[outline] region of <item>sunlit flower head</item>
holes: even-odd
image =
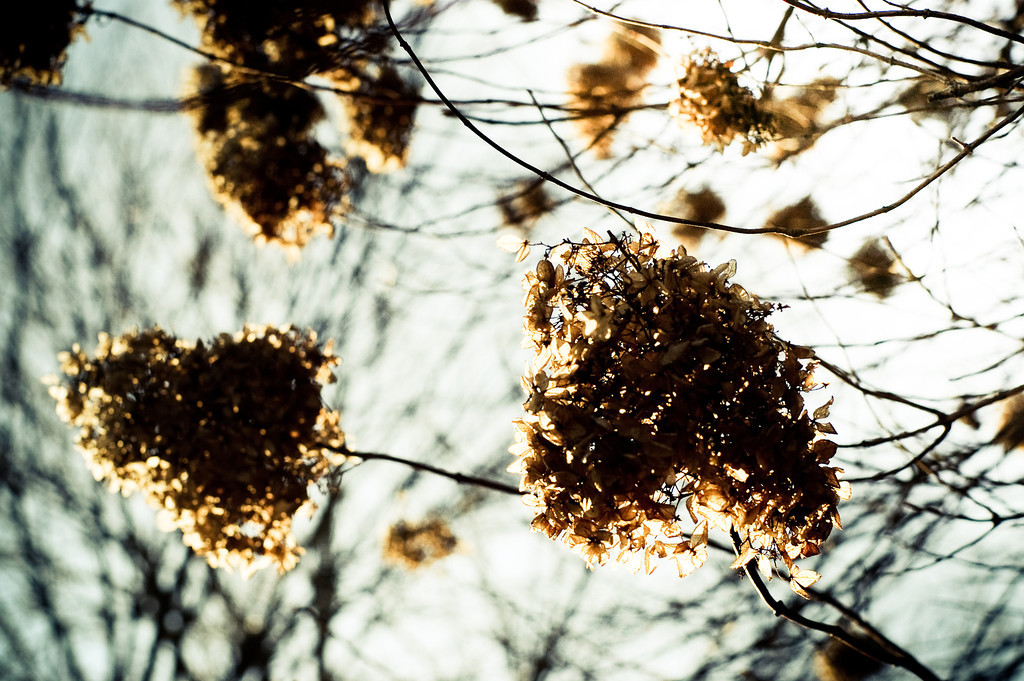
[[[216,195],[224,205],[239,215],[255,237],[262,241],[302,246],[317,234],[333,234],[332,220],[347,211],[349,179],[341,165],[330,157],[313,135],[313,126],[323,118],[325,112],[315,95],[303,89],[279,82],[256,80],[207,64],[196,71],[196,89],[201,97],[201,105],[193,111],[197,130],[200,156],[211,178]]]
[[[376,15],[371,0],[347,0],[343,3],[320,0],[293,0],[289,2],[278,2],[274,0],[171,0],[181,12],[194,18],[201,34],[201,45],[204,50],[230,63],[300,78],[316,73],[329,73],[343,66],[359,43],[352,44],[361,33],[346,29],[365,29]],[[347,50],[338,49],[344,39]]]
[[[722,63],[711,50],[705,49],[692,54],[682,66],[682,74],[678,81],[679,98],[672,103],[671,111],[682,126],[693,125],[700,131],[703,143],[721,150],[736,140],[742,141],[744,155],[761,146],[771,138],[773,131],[773,119],[749,89],[741,85],[737,74],[731,71],[729,63]]]
[[[681,576],[700,566],[705,560],[708,528],[737,531],[746,548],[737,566],[756,559],[763,570],[776,557],[795,570],[794,559],[814,555],[839,521],[836,505],[849,486],[836,480],[839,469],[827,465],[837,446],[821,436],[835,431],[826,423],[827,405],[808,415],[802,395],[813,386],[809,349],[782,342],[766,319],[773,308],[729,281],[735,264],[709,268],[681,250],[660,258],[652,235],[607,242],[590,230],[582,243],[560,245],[525,278],[525,345],[534,355],[522,383],[528,395],[524,416],[516,421],[515,464],[527,502],[536,509],[533,528],[580,550],[592,566],[614,558],[650,569],[661,559],[675,560]],[[805,585],[816,575],[806,570],[799,573]]]
[[[139,491],[183,532],[185,543],[212,565],[251,568],[264,556],[284,571],[296,563],[300,553],[291,531],[292,518],[301,510],[312,510],[308,489],[344,457],[337,453],[344,444],[337,413],[323,407],[320,388],[333,379],[330,368],[338,362],[328,346],[317,345],[315,334],[291,328],[246,326],[239,334],[222,334],[208,344],[179,340],[157,327],[112,338],[104,334],[92,358],[76,347],[61,356],[63,381],[51,388],[61,418],[80,429],[77,440],[95,477],[124,494]]]

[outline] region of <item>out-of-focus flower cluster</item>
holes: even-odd
[[[818,681],[862,681],[876,675],[885,665],[874,657],[870,657],[851,647],[839,639],[831,638],[815,653],[812,666]],[[856,633],[852,635],[864,650],[875,651],[875,655],[884,656],[885,652],[877,649],[879,645],[866,635]]]
[[[568,76],[569,84],[570,106],[577,110],[576,126],[579,133],[591,146],[599,157],[606,158],[610,155],[613,129],[627,117],[630,111],[642,104],[642,93],[647,84],[647,74],[657,65],[660,36],[656,29],[633,26],[622,26],[609,38],[603,57],[598,63],[578,64],[570,69]]]
[[[222,334],[210,343],[192,343],[175,338],[158,327],[113,338],[103,334],[91,359],[77,346],[61,356],[64,380],[51,388],[61,418],[80,429],[77,440],[95,477],[125,495],[138,490],[183,532],[185,543],[212,565],[254,568],[256,559],[266,556],[283,571],[295,565],[301,552],[291,532],[292,518],[301,510],[313,510],[308,488],[342,460],[343,435],[336,414],[321,404],[321,386],[333,380],[331,369],[338,361],[329,348],[317,345],[315,334],[290,327],[279,328],[247,326],[237,335]]]
[[[538,16],[538,4],[539,0],[492,0],[492,2],[508,15],[519,17],[523,21],[530,22],[535,21]]]
[[[419,522],[399,521],[389,528],[384,547],[384,558],[389,562],[410,569],[424,567],[451,554],[459,544],[448,523],[440,518],[432,517]]]
[[[297,86],[310,76],[326,79],[336,90],[346,118],[346,153],[363,158],[371,172],[390,171],[404,166],[419,98],[418,88],[405,81],[390,63],[388,34],[368,0],[340,4],[323,0],[282,3],[265,0],[174,0],[174,4],[197,21],[202,35],[201,47],[219,61],[199,68],[194,111],[205,163],[223,203],[243,210],[259,239],[302,247],[313,235],[332,232],[332,219],[346,212],[349,184],[343,160],[331,158],[315,138],[313,127],[325,113],[313,90]]]
[[[7,15],[0,25],[0,86],[8,86],[16,79],[26,79],[30,84],[55,85],[60,83],[68,45],[79,34],[84,32],[85,13],[80,9],[76,0],[41,0],[40,2],[18,3],[16,16],[13,7],[9,8]]]
[[[815,202],[809,197],[805,197],[796,203],[785,207],[777,211],[769,217],[765,224],[765,228],[777,230],[783,234],[775,234],[788,241],[792,240],[808,249],[819,248],[828,240],[829,231],[814,232],[825,227],[829,224],[822,216]]]
[[[994,443],[1003,446],[1006,452],[1022,446],[1024,442],[1024,396],[1017,394],[1006,401],[999,429],[994,439]]]
[[[694,193],[681,188],[672,201],[666,205],[662,211],[686,219],[698,222],[717,223],[723,218],[726,212],[726,206],[722,198],[710,187],[705,187]],[[708,232],[707,228],[694,225],[678,224],[673,227],[672,233],[686,248],[693,250]]]
[[[692,54],[682,66],[682,76],[678,79],[679,99],[673,101],[670,110],[682,125],[695,125],[701,132],[703,143],[722,150],[736,139],[741,140],[744,155],[766,143],[773,135],[773,118],[750,90],[739,83],[738,75],[730,70],[730,63],[722,63],[710,49],[704,49]]]
[[[533,226],[539,218],[551,212],[555,207],[555,203],[546,190],[544,181],[538,178],[518,181],[509,193],[499,197],[497,204],[501,213],[505,225],[526,230]]]
[[[880,298],[887,298],[903,279],[896,270],[896,259],[891,249],[884,245],[877,239],[868,239],[848,261],[848,268],[864,290],[875,295]]]
[[[349,127],[345,148],[350,155],[362,157],[370,171],[376,173],[397,170],[405,165],[416,111],[417,88],[403,80],[393,67],[384,65],[374,80],[361,80],[357,92],[359,96],[345,99],[345,106]]]
[[[338,81],[348,80],[345,74],[354,55],[362,57],[379,52],[383,46],[383,36],[365,32],[373,25],[375,14],[371,0],[351,0],[341,3],[324,0],[301,0],[283,3],[275,0],[171,0],[183,14],[193,17],[201,33],[201,46],[203,50],[232,64],[291,77],[301,78],[314,74],[334,75]]]
[[[780,557],[805,586],[818,575],[795,568],[794,559],[814,555],[839,521],[837,503],[848,495],[848,485],[837,480],[838,469],[828,465],[837,446],[820,435],[835,432],[826,422],[827,404],[808,416],[802,395],[812,387],[810,350],[780,341],[766,319],[772,307],[728,281],[735,268],[733,262],[713,269],[681,251],[657,258],[654,237],[605,241],[588,229],[582,244],[560,244],[525,277],[525,346],[535,352],[524,379],[526,415],[517,421],[512,472],[519,472],[527,503],[537,508],[533,528],[580,550],[590,565],[603,564],[611,557],[653,570],[653,559],[674,559],[682,576],[705,562],[708,526],[739,533],[745,547],[735,566],[754,560],[770,576],[772,560]],[[691,531],[684,530],[684,517],[695,523]]]
[[[825,76],[797,90],[793,95],[783,99],[769,98],[762,100],[762,105],[773,117],[775,135],[771,155],[775,161],[779,163],[810,148],[825,129],[822,118],[826,110],[837,98],[841,81]]]
[[[197,70],[197,89],[205,105],[194,110],[199,141],[200,157],[212,179],[216,194],[224,205],[238,209],[249,229],[258,239],[300,246],[319,233],[332,234],[331,218],[343,213],[347,206],[346,192],[350,183],[343,167],[329,158],[326,149],[313,137],[313,127],[325,114],[315,94],[282,82],[253,80],[213,65],[205,65]]]

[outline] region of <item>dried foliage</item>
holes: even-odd
[[[735,140],[741,140],[744,155],[766,143],[773,134],[773,117],[749,89],[741,85],[737,74],[730,70],[731,62],[722,63],[710,49],[703,49],[692,54],[682,66],[683,76],[678,79],[679,99],[673,101],[670,110],[683,126],[694,125],[699,129],[704,143],[721,151]]]
[[[158,327],[113,338],[103,334],[92,359],[77,346],[60,357],[65,380],[51,388],[61,418],[80,429],[77,440],[95,477],[125,495],[138,490],[183,532],[183,541],[212,565],[253,569],[257,558],[266,556],[283,571],[294,566],[300,553],[291,532],[291,519],[301,510],[312,510],[307,489],[342,458],[331,451],[344,445],[337,413],[327,410],[321,403],[321,387],[333,379],[330,368],[338,362],[328,347],[318,347],[314,332],[301,332],[293,327],[246,327],[236,335],[223,334],[207,345],[179,340]]]
[[[363,157],[370,172],[389,172],[405,166],[418,99],[418,92],[416,87],[404,81],[393,67],[384,65],[375,79],[364,78],[353,96],[345,98],[345,108],[349,124],[345,147],[348,154]]]
[[[794,241],[810,249],[821,247],[828,239],[828,231],[815,231],[826,227],[829,223],[821,215],[815,202],[808,196],[796,203],[781,209],[766,220],[765,228],[775,230],[782,233],[781,238]]]
[[[692,193],[681,188],[671,204],[667,208],[670,213],[688,220],[699,222],[716,223],[724,217],[726,210],[725,203],[715,191],[708,187],[704,187],[700,190]],[[678,224],[673,227],[673,235],[688,248],[694,248],[707,233],[706,228],[693,225]]]
[[[596,63],[575,65],[568,73],[570,106],[577,109],[576,127],[579,133],[591,146],[599,158],[609,158],[611,150],[613,128],[625,118],[630,111],[641,104],[643,90],[647,85],[647,76],[657,63],[660,34],[656,29],[633,26],[622,26],[608,40],[602,60]]]
[[[417,523],[413,522],[399,521],[389,528],[384,547],[384,557],[386,561],[410,569],[424,567],[451,554],[456,548],[458,543],[448,524],[440,518],[429,518]]]
[[[864,290],[881,298],[885,298],[889,296],[902,279],[895,270],[896,260],[891,250],[885,246],[877,239],[868,239],[849,260],[848,265],[850,271]]]
[[[8,86],[16,79],[26,79],[30,84],[55,85],[61,82],[67,47],[75,37],[84,31],[85,14],[81,12],[75,0],[42,0],[41,2],[19,3],[15,14],[13,7],[8,8],[7,16],[0,23],[0,86]]]
[[[657,258],[653,236],[605,242],[589,229],[583,243],[559,245],[525,277],[525,345],[535,353],[523,383],[528,395],[524,417],[516,421],[513,471],[519,473],[527,502],[537,508],[533,528],[580,550],[590,565],[605,563],[611,554],[624,563],[638,559],[649,572],[652,559],[673,558],[683,576],[705,562],[708,525],[740,534],[745,548],[735,567],[754,559],[769,576],[773,559],[781,558],[795,575],[794,589],[812,582],[818,575],[795,567],[795,558],[815,555],[838,521],[837,502],[848,495],[848,485],[837,480],[838,469],[827,465],[837,446],[819,435],[835,432],[827,422],[828,404],[807,415],[802,394],[812,388],[810,350],[780,341],[766,319],[773,308],[727,280],[734,273],[734,262],[712,269],[681,251]],[[696,527],[686,538],[680,513],[683,506]]]
[[[206,64],[197,70],[197,89],[202,98],[202,105],[193,110],[199,139],[200,157],[212,179],[217,196],[224,205],[239,208],[254,235],[262,240],[300,246],[319,233],[332,234],[331,219],[345,211],[348,179],[343,169],[313,137],[313,126],[325,116],[320,102],[311,92],[284,83],[248,79]]]
[[[504,224],[512,227],[529,228],[541,217],[554,209],[555,203],[547,193],[545,183],[539,179],[528,179],[517,182],[513,190],[497,200]]]

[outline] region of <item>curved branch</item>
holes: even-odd
[[[344,448],[329,448],[329,450],[350,457],[361,459],[365,461],[376,460],[387,461],[401,464],[418,471],[425,472],[447,478],[461,484],[468,484],[515,496],[522,496],[523,494],[518,487],[504,483],[484,478],[445,470],[432,465],[382,453],[362,452],[354,452]]]
[[[677,31],[692,35],[737,45],[746,45],[759,48],[771,52],[795,52],[819,49],[829,49],[859,54],[889,65],[901,67],[929,76],[937,76],[932,70],[919,66],[857,46],[823,42],[817,42],[786,46],[775,40],[745,39],[674,25],[643,21],[626,17],[600,9],[581,0],[571,0],[576,4],[593,13],[628,25],[672,31]]]
[[[936,18],[972,27],[1010,41],[1024,44],[1024,36],[1006,30],[991,26],[980,21],[956,14],[937,10],[920,10],[908,9],[870,11],[855,13],[841,13],[822,8],[797,0],[782,0],[787,4],[800,10],[826,19],[847,21],[896,17],[913,17],[925,19]]]
[[[831,625],[807,618],[783,603],[775,599],[751,561],[742,566],[743,571],[763,601],[775,615],[807,629],[823,632],[845,644],[862,655],[883,663],[903,668],[914,674],[924,681],[940,681],[939,677],[921,663],[912,655],[898,646],[865,621],[861,617],[829,595],[813,590],[805,589],[811,597],[833,607],[864,630],[878,645],[877,649],[866,649],[863,642],[838,625]],[[730,531],[734,551],[737,556],[742,554],[742,541],[735,529]]]

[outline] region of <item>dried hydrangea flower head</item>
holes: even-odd
[[[287,2],[272,0],[171,0],[181,12],[194,18],[201,32],[201,47],[206,51],[231,63],[300,79],[315,73],[327,73],[341,67],[353,49],[339,50],[339,43],[344,40],[347,48],[373,21],[375,15],[371,0],[351,0],[341,3],[328,0],[302,0]]]
[[[197,69],[195,120],[200,137],[200,153],[221,202],[241,215],[256,239],[299,248],[319,233],[332,234],[332,220],[346,212],[350,182],[342,160],[331,159],[313,134],[313,126],[324,118],[324,111],[314,92],[298,85],[311,75],[327,79],[338,89],[349,125],[346,152],[364,158],[371,172],[389,171],[405,165],[419,89],[403,80],[386,58],[391,32],[379,24],[370,0],[339,3],[326,0],[303,0],[283,3],[275,0],[173,0],[182,13],[192,16],[201,30],[203,50],[218,58],[218,65],[207,64]]]
[[[497,6],[507,15],[519,17],[522,21],[527,22],[537,21],[538,15],[538,4],[539,0],[490,0]]]
[[[326,150],[313,137],[313,126],[324,117],[324,110],[315,95],[301,88],[275,81],[253,79],[233,71],[226,72],[218,66],[205,65],[197,68],[195,88],[201,97],[201,105],[192,111],[199,137],[200,156],[212,180],[216,194],[224,205],[237,211],[256,239],[291,246],[302,246],[317,234],[333,233],[332,219],[346,212],[349,180],[342,166],[328,157]]]
[[[526,502],[536,508],[533,528],[580,550],[590,565],[605,563],[611,557],[653,570],[653,559],[673,559],[683,576],[705,562],[708,526],[738,533],[745,548],[735,567],[753,560],[770,576],[773,558],[782,559],[805,586],[818,575],[795,567],[794,559],[814,555],[839,521],[837,502],[848,494],[848,485],[837,480],[838,469],[827,465],[837,446],[820,435],[834,432],[826,422],[827,405],[807,415],[802,394],[812,387],[809,350],[780,340],[766,319],[773,308],[729,281],[734,263],[712,269],[680,251],[658,258],[654,237],[605,241],[589,230],[582,244],[563,243],[525,277],[525,346],[535,353],[522,382],[528,395],[525,416],[515,422],[516,442],[510,449],[517,459],[509,469],[520,474]],[[684,516],[695,525],[684,530]]]
[[[519,180],[509,192],[499,197],[497,203],[502,216],[503,222],[506,226],[527,229],[531,227],[543,216],[551,212],[557,206],[546,190],[546,183],[538,178]]]
[[[863,681],[873,676],[885,666],[878,658],[885,659],[886,654],[875,641],[864,634],[856,633],[851,634],[862,648],[876,657],[870,657],[848,645],[839,639],[831,638],[815,653],[812,666],[818,681]]]
[[[868,239],[848,261],[848,268],[864,290],[884,299],[889,296],[901,280],[900,275],[895,271],[896,259],[890,248],[885,247],[878,239]]]
[[[392,66],[384,64],[373,78],[364,75],[354,95],[345,99],[345,112],[348,119],[348,135],[345,145],[347,153],[363,158],[370,172],[377,173],[394,171],[405,166],[419,96],[417,87],[404,81]]]
[[[570,106],[578,110],[576,125],[578,132],[591,146],[599,158],[609,158],[613,130],[628,114],[629,110],[641,104],[643,91],[647,84],[647,76],[657,63],[660,34],[656,29],[634,26],[620,26],[618,31],[610,36],[602,60],[596,63],[574,65],[568,73]]]
[[[157,327],[114,338],[103,335],[93,358],[77,347],[61,356],[64,383],[51,388],[63,420],[81,428],[77,440],[95,477],[125,495],[138,490],[183,532],[185,543],[212,565],[254,568],[259,557],[267,557],[283,571],[295,565],[300,553],[291,531],[292,518],[301,510],[312,510],[308,489],[342,459],[343,437],[336,412],[328,411],[321,402],[321,386],[333,380],[330,368],[338,362],[328,346],[320,347],[313,332],[301,332],[293,327],[280,328],[247,326],[238,335],[223,334],[208,344],[183,342]]]
[[[779,163],[810,148],[825,129],[822,118],[826,110],[837,98],[841,80],[829,77],[823,77],[797,90],[793,95],[783,99],[765,98],[761,103],[764,109],[770,112],[773,117],[775,137],[771,154],[773,159]]]
[[[1022,446],[1024,442],[1024,395],[1018,394],[1006,400],[999,429],[994,439],[994,443],[1003,446],[1006,452]]]
[[[389,528],[384,547],[384,557],[386,561],[410,569],[424,567],[451,554],[457,547],[458,541],[447,523],[440,518],[432,517],[419,522],[399,521]]]
[[[773,234],[787,241],[796,243],[808,249],[820,248],[827,240],[829,235],[829,231],[815,231],[825,227],[829,224],[827,220],[823,218],[815,202],[808,196],[796,203],[779,210],[769,217],[765,224],[766,228],[776,230],[784,234]]]
[[[21,3],[17,5],[17,19],[12,7],[0,25],[0,86],[8,86],[16,79],[23,78],[32,84],[45,85],[56,85],[61,82],[63,65],[66,59],[66,48],[77,35],[84,32],[84,23],[87,15],[75,0],[42,0],[41,2]]]
[[[768,142],[773,133],[773,119],[750,90],[739,83],[738,75],[730,70],[730,63],[722,63],[709,48],[692,54],[682,66],[682,76],[678,79],[679,99],[673,101],[670,110],[682,125],[695,125],[700,131],[704,144],[713,146],[720,151],[737,139],[742,141],[744,155]]]
[[[679,217],[697,222],[716,223],[722,219],[726,212],[726,206],[722,198],[713,190],[709,187],[705,187],[695,192],[689,192],[685,189],[680,189],[674,199],[666,208],[666,212]],[[673,227],[673,236],[679,240],[685,247],[693,250],[708,232],[706,228],[694,225],[678,224]]]

